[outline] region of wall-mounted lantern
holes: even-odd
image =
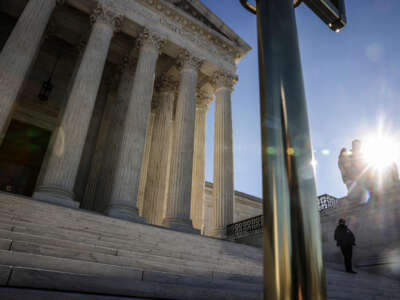
[[[40,91],[38,95],[39,100],[43,101],[47,101],[52,91],[54,86],[52,82],[52,79],[61,56],[60,52],[57,56],[55,61],[51,72],[48,79],[42,83],[42,85]]]

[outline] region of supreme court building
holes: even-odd
[[[44,201],[68,207],[93,211],[116,218],[167,227],[186,232],[198,232],[220,238],[225,236],[226,226],[236,221],[260,214],[262,205],[259,199],[234,191],[231,95],[237,78],[235,65],[251,48],[218,18],[200,0],[0,0],[0,125],[1,133],[0,164],[0,191],[31,197],[31,201]],[[214,184],[205,183],[205,136],[207,107],[215,97]]]

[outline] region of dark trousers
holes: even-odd
[[[346,271],[352,271],[352,245],[348,245],[350,246],[340,246],[342,253],[344,257],[344,260]]]

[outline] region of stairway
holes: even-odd
[[[0,285],[8,287],[0,289],[0,299],[7,299],[4,294],[21,293],[34,293],[28,297],[14,299],[34,299],[35,295],[43,291],[25,289],[55,290],[60,292],[56,297],[50,293],[44,293],[50,297],[37,299],[72,299],[71,292],[85,296],[94,294],[101,299],[102,295],[110,295],[118,297],[161,299],[262,299],[262,250],[248,246],[192,234],[178,232],[155,226],[132,223],[81,210],[71,209],[0,192]]]
[[[262,274],[262,250],[254,247],[191,234],[177,232],[155,226],[132,223],[85,211],[66,208],[0,192],[0,299],[11,300],[23,299],[36,300],[90,300],[158,299],[263,299]],[[400,299],[400,283],[389,279],[363,272],[353,275],[342,272],[342,266],[327,264],[328,299]]]
[[[344,266],[331,263],[325,264],[328,295],[329,300],[375,300],[400,300],[400,282],[392,279],[362,271],[357,270],[357,274],[344,273]]]

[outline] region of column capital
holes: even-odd
[[[138,48],[145,47],[149,47],[149,46],[159,51],[164,47],[165,42],[161,36],[155,32],[147,28],[144,28],[144,29],[140,34],[138,38],[138,42],[137,44]]]
[[[184,50],[180,53],[179,53],[177,61],[179,69],[181,70],[186,69],[193,69],[197,71],[200,68],[203,61],[202,59],[197,57],[193,55],[188,51],[186,50]]]
[[[91,24],[100,23],[98,22],[112,26],[113,30],[117,32],[121,29],[124,18],[124,16],[114,11],[114,10],[107,6],[98,2],[96,7],[93,11],[90,17]]]
[[[215,72],[214,72],[212,76],[212,83],[215,89],[218,90],[222,88],[230,89],[233,90],[233,89],[234,84],[238,81],[238,76],[235,74],[230,73],[223,71],[219,70]]]
[[[178,81],[176,81],[173,77],[169,75],[163,74],[156,80],[156,82],[155,86],[158,93],[171,92],[176,92],[178,88]]]
[[[201,109],[208,110],[208,107],[212,100],[213,95],[210,93],[199,88],[198,88],[196,92],[196,109]]]

